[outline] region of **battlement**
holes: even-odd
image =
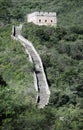
[[[34,12],[27,15],[34,16],[45,16],[52,17],[56,17],[56,12]]]
[[[34,24],[41,25],[45,25],[49,26],[47,25],[56,26],[57,22],[56,12],[34,12],[27,15],[27,22],[33,22]]]

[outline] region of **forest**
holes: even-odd
[[[83,16],[83,4],[82,0],[62,0],[64,1],[56,0],[45,0],[47,1],[41,0],[23,0],[25,1],[19,0],[20,1],[14,0],[0,0],[0,130],[59,130],[83,130],[83,116],[82,118],[83,110],[83,20],[82,22]],[[12,39],[11,38],[12,25],[18,25],[23,22],[22,34],[25,38],[31,41],[38,52],[42,60],[47,79],[51,93],[49,104],[43,109],[38,109],[36,102],[36,92],[34,87],[33,76],[34,66],[29,60],[29,58],[25,51],[23,47],[19,42]],[[31,23],[26,23],[26,14],[34,11],[43,11],[56,12],[57,14],[58,23],[57,27],[43,26],[38,26]]]

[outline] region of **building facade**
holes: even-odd
[[[27,15],[27,22],[32,22],[37,25],[45,25],[50,26],[48,25],[52,26],[56,26],[57,24],[57,20],[56,13],[54,12],[48,12],[50,13],[46,12],[34,12]]]

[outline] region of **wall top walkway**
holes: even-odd
[[[24,46],[29,53],[32,59],[35,66],[35,72],[37,81],[38,93],[38,101],[39,99],[38,103],[38,107],[40,108],[44,108],[46,104],[47,106],[48,102],[49,104],[50,92],[46,78],[43,66],[41,59],[39,55],[35,49],[32,43],[23,37],[24,36],[19,35],[17,36],[16,34],[17,38],[16,36],[17,40],[18,40],[22,43],[23,43]]]

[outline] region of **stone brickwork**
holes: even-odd
[[[46,12],[34,12],[27,15],[27,22],[32,22],[37,25],[46,25],[49,26],[47,25],[56,26],[57,24],[57,20],[56,13],[54,12],[48,12],[50,13]]]
[[[34,81],[34,85],[36,85],[38,89],[38,96],[37,94],[38,97],[37,98],[38,108],[44,108],[47,104],[48,106],[50,96],[50,92],[49,88],[45,74],[43,66],[41,59],[39,55],[35,49],[32,43],[23,37],[24,36],[18,35],[18,39],[23,45],[26,49],[31,57],[32,60],[34,65],[35,71],[35,76],[36,80]]]
[[[50,92],[46,77],[43,66],[41,59],[39,55],[31,42],[24,38],[21,34],[22,25],[18,26],[13,26],[12,31],[12,38],[21,42],[21,43],[25,48],[27,54],[29,54],[30,61],[33,62],[34,66],[34,85],[38,94],[37,93],[37,98],[36,100],[38,104],[38,108],[44,108],[47,104],[48,106],[50,96]]]

